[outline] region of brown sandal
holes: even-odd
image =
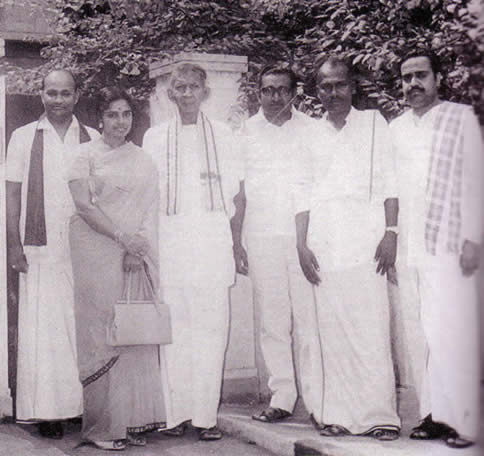
[[[139,446],[141,447],[146,446],[147,442],[146,437],[145,437],[141,435],[132,434],[128,433],[127,436],[127,444],[133,446]]]
[[[447,446],[451,448],[461,449],[462,448],[466,448],[471,446],[474,445],[474,442],[466,439],[462,438],[456,433],[456,435],[454,435],[448,436],[444,439]]]
[[[291,416],[291,413],[285,410],[278,408],[268,407],[259,414],[252,415],[252,419],[263,422],[268,423],[272,423],[283,420]]]
[[[199,431],[199,440],[204,441],[209,441],[220,440],[223,436],[222,432],[215,426],[214,426],[210,428],[200,428]]]
[[[125,440],[119,439],[118,440],[104,441],[91,441],[92,444],[99,449],[110,451],[122,451],[126,449],[127,445]]]
[[[170,429],[163,429],[159,431],[161,434],[166,435],[172,437],[181,437],[184,435],[186,428],[186,423],[182,423]]]
[[[323,436],[330,437],[339,437],[346,436],[351,434],[347,429],[342,426],[334,424],[330,425],[321,425],[319,430],[319,434]]]
[[[365,435],[376,439],[382,441],[392,441],[397,439],[401,436],[400,435],[399,431],[395,429],[382,428],[378,427],[373,429]]]

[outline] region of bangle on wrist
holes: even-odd
[[[388,232],[392,232],[397,235],[399,234],[399,231],[398,226],[387,226],[385,231]]]
[[[122,239],[122,238],[124,234],[121,230],[116,230],[114,234],[114,240],[119,244],[123,244]]]

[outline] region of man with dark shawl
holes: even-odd
[[[14,131],[8,147],[6,172],[8,256],[10,267],[20,273],[19,282],[18,354],[17,371],[16,419],[22,422],[40,422],[40,431],[43,436],[61,439],[63,431],[59,420],[80,416],[82,412],[82,390],[78,377],[73,302],[72,273],[68,237],[68,221],[74,210],[64,171],[71,157],[73,146],[98,137],[97,131],[82,125],[72,113],[79,96],[75,81],[71,73],[65,70],[56,70],[46,76],[40,93],[45,112],[39,119]]]

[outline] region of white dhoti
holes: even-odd
[[[420,317],[428,348],[428,355],[423,378],[417,390],[421,392],[420,409],[422,419],[431,412],[433,421],[442,422],[454,428],[464,438],[475,441],[479,432],[480,378],[479,315],[476,276],[464,277],[459,262],[460,251],[467,240],[478,245],[482,240],[482,136],[477,118],[469,107],[444,101],[436,105],[421,116],[417,116],[410,109],[391,123],[396,154],[400,197],[400,212],[399,259],[411,273],[408,287],[401,288],[405,294],[400,297],[402,304],[411,307],[420,306]],[[447,176],[444,171],[448,165],[449,171]],[[417,292],[406,293],[406,288]],[[438,206],[439,210],[434,213],[433,208]]]
[[[270,406],[292,412],[297,398],[297,389],[294,372],[293,347],[293,333],[297,341],[297,369],[302,389],[301,393],[308,412],[318,416],[321,412],[321,395],[322,367],[317,329],[317,323],[311,284],[305,279],[298,262],[295,237],[289,236],[267,236],[247,235],[247,242],[250,276],[253,284],[255,305],[260,316],[260,343],[266,367],[270,375],[268,385],[272,394]]]
[[[377,428],[399,430],[400,420],[397,414],[395,382],[391,353],[390,314],[386,277],[376,274],[377,262],[372,258],[384,234],[385,218],[384,202],[395,197],[392,156],[388,128],[382,116],[375,111],[358,111],[352,108],[342,129],[337,130],[325,119],[309,134],[311,141],[308,147],[312,157],[312,175],[309,192],[300,194],[299,213],[309,209],[308,244],[319,262],[321,283],[314,287],[322,361],[322,414],[314,417],[319,424],[343,426],[352,434],[366,434]]]
[[[73,290],[71,266],[70,262],[41,264],[30,263],[28,274],[20,274],[19,293],[19,319],[16,416],[18,421],[52,420],[76,417],[82,414],[82,388],[78,378],[73,301]]]
[[[354,434],[362,434],[376,427],[400,428],[400,421],[396,411],[396,399],[389,333],[389,309],[386,288],[386,278],[375,274],[375,265],[368,264],[341,271],[321,271],[321,284],[315,288],[323,364],[323,410],[318,422],[330,425],[336,424],[344,427]]]
[[[167,415],[167,427],[172,428],[190,419],[194,427],[207,428],[216,426],[229,324],[229,288],[234,282],[235,276],[230,219],[235,210],[233,199],[240,187],[240,167],[230,130],[224,125],[210,120],[200,112],[197,125],[184,125],[176,119],[148,130],[143,141],[143,147],[152,154],[160,171],[160,192],[159,247],[161,295],[171,310],[173,343],[161,348],[161,370]],[[217,166],[212,170],[210,163]]]
[[[228,315],[229,309],[227,288],[214,289],[194,288],[179,288],[169,287],[163,290],[164,297],[170,304],[173,339],[173,343],[164,347],[166,368],[161,371],[166,385],[165,398],[167,406],[167,427],[172,428],[189,419],[195,427],[209,428],[216,425],[222,379],[224,359],[228,334]]]
[[[78,374],[75,332],[73,284],[68,235],[69,218],[74,213],[74,206],[64,174],[80,140],[79,123],[75,116],[62,140],[45,116],[40,120],[15,130],[9,143],[6,176],[7,181],[21,184],[21,199],[20,238],[24,240],[24,231],[26,220],[27,198],[31,148],[36,130],[43,130],[43,182],[47,244],[41,246],[23,245],[24,251],[29,267],[28,273],[19,275],[19,302],[16,416],[19,421],[56,420],[79,416],[82,412],[82,389]],[[93,138],[99,135],[95,130],[88,128],[89,136]]]
[[[476,441],[479,434],[480,422],[480,362],[478,298],[475,276],[464,278],[456,256],[441,256],[432,267],[417,268],[418,286],[421,303],[421,318],[429,350],[427,369],[428,375],[423,387],[424,391],[421,407],[421,417],[431,413],[434,421],[443,422],[451,426],[464,438]]]

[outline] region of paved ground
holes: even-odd
[[[418,422],[416,398],[412,390],[404,389],[399,389],[399,413],[402,419],[402,427],[401,438],[392,442],[381,442],[368,437],[349,437],[331,438],[319,436],[312,425],[304,408],[299,403],[294,416],[280,424],[266,424],[257,422],[251,419],[252,414],[262,407],[222,407],[219,422],[220,427],[234,436],[251,441],[270,450],[279,456],[439,456],[479,456],[484,455],[484,449],[481,445],[462,450],[449,449],[440,441],[417,441],[409,439],[410,430]],[[481,434],[484,441],[484,421]]]
[[[63,440],[50,440],[41,438],[37,433],[36,426],[8,424],[0,425],[0,456],[104,456],[115,454],[131,456],[274,456],[274,454],[263,448],[239,439],[227,436],[219,442],[199,442],[195,431],[189,430],[183,438],[166,437],[158,433],[151,433],[147,435],[148,443],[147,447],[130,447],[126,450],[121,452],[109,452],[98,449],[90,445],[79,445],[79,435],[80,425],[71,423],[66,426],[66,433]]]
[[[251,415],[260,410],[263,406],[244,406],[222,405],[219,416],[219,425],[227,435],[223,440],[216,442],[198,442],[196,433],[191,429],[183,438],[167,437],[157,433],[148,434],[148,445],[143,448],[130,447],[120,454],[137,456],[311,456],[484,456],[484,447],[478,446],[463,450],[452,450],[439,441],[426,442],[412,441],[408,437],[411,428],[417,421],[415,398],[411,390],[401,389],[399,393],[399,412],[402,419],[402,435],[399,440],[392,442],[380,442],[368,437],[354,437],[330,438],[319,436],[311,424],[308,416],[302,405],[298,404],[294,416],[280,424],[266,424],[257,422],[251,419]],[[80,424],[70,422],[66,427],[66,434],[64,440],[56,441],[40,438],[34,425],[0,424],[0,456],[105,456],[115,452],[106,452],[87,445],[79,445],[80,435]],[[484,421],[482,434],[484,438]]]

